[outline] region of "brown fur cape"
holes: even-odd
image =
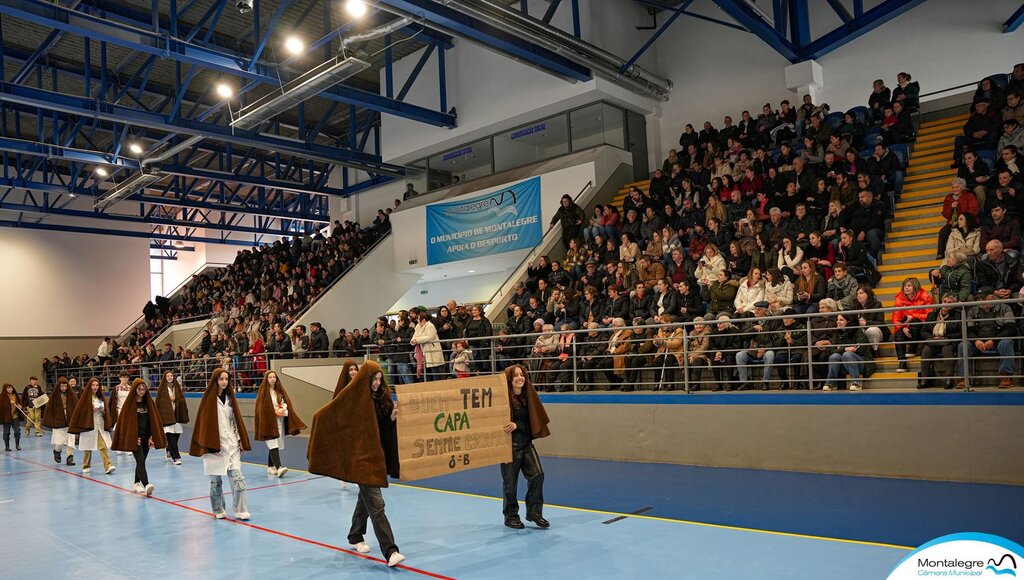
[[[541,401],[529,377],[529,374],[525,368],[520,365],[513,365],[505,369],[506,378],[508,387],[509,399],[511,401],[513,397],[513,392],[512,381],[515,368],[520,368],[525,378],[524,390],[523,391],[526,396],[526,402],[529,415],[533,438],[537,439],[546,437],[550,435],[548,427],[549,419]]]
[[[10,396],[7,392],[7,385],[5,385],[0,393],[0,424],[6,424],[12,422],[15,414],[21,415],[12,405],[10,401]],[[14,395],[20,402],[20,398],[15,390]]]
[[[91,383],[94,379],[88,379],[83,389],[81,395],[78,399],[70,420],[68,428],[69,433],[78,434],[96,429],[93,418],[92,396]],[[113,428],[114,419],[111,413],[110,407],[104,394],[102,384],[95,394],[104,404],[104,421],[103,430],[109,430]]]
[[[200,458],[203,454],[220,452],[220,441],[219,424],[217,411],[218,397],[218,379],[221,374],[229,372],[221,368],[216,368],[212,373],[198,409],[189,451],[189,455]],[[240,447],[242,451],[251,451],[251,445],[232,386],[229,380],[229,385],[225,390],[230,401],[238,431]]]
[[[336,398],[348,383],[349,379],[348,375],[351,367],[358,366],[356,362],[350,359],[345,360],[334,391],[332,398]]]
[[[43,411],[43,418],[42,422],[43,426],[52,429],[68,427],[69,420],[76,406],[76,397],[69,385],[64,394],[67,399],[68,403],[66,412],[61,397],[60,384],[67,384],[67,381],[62,377],[58,382],[58,386],[50,393],[49,400]]]
[[[172,405],[171,399],[167,392],[167,384],[164,379],[163,373],[157,387],[156,404],[163,426],[168,426],[177,423],[187,424],[190,420],[189,413],[180,381],[176,379],[174,389],[176,405]]]
[[[264,374],[263,380],[259,388],[255,406],[255,438],[259,441],[266,441],[283,436],[279,433],[277,418],[271,395],[271,388],[266,377],[271,373],[277,374],[277,383],[279,390],[279,401],[282,396],[287,406],[288,416],[284,417],[284,423],[287,434],[293,436],[298,435],[306,426],[299,417],[278,374],[274,371],[268,370]]]
[[[118,416],[112,442],[112,449],[119,451],[134,452],[138,446],[138,437],[137,388],[138,384],[146,384],[142,378],[136,378],[132,384],[132,393],[125,402]],[[153,447],[160,449],[166,447],[166,440],[156,406],[147,388],[144,396],[148,409],[147,416],[152,439]]]
[[[310,473],[321,475],[348,482],[377,487],[388,487],[388,468],[377,419],[377,415],[370,387],[373,376],[382,370],[376,362],[368,361],[362,365],[357,374],[332,401],[328,403],[314,415],[307,451]],[[385,383],[380,388],[385,389],[384,396],[391,398]],[[394,456],[397,459],[397,442],[395,438]]]

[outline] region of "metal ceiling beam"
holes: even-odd
[[[16,221],[8,220],[0,220],[0,227],[17,228],[38,230],[101,235],[108,235],[174,241],[199,242],[242,246],[251,247],[258,244],[254,241],[252,242],[240,240],[233,240],[226,237],[218,238],[168,234],[119,230],[111,230],[96,228],[46,223],[31,223],[20,220]]]
[[[340,164],[383,174],[404,175],[404,167],[383,163],[379,156],[259,133],[185,119],[170,121],[160,114],[147,112],[94,99],[69,95],[7,83],[0,83],[0,96],[8,101],[45,110],[55,111],[117,123],[123,123],[171,133],[182,133],[258,149],[273,151],[322,162]]]
[[[76,34],[132,50],[206,68],[255,82],[277,86],[290,79],[280,77],[266,66],[258,64],[250,71],[248,59],[240,55],[210,48],[169,35],[146,30],[144,21],[133,26],[40,0],[0,0],[0,13],[43,26]],[[447,127],[456,126],[454,117],[446,113],[394,100],[369,92],[338,84],[320,95],[325,98],[438,126]]]
[[[1022,4],[1008,20],[1003,24],[1003,33],[1011,33],[1016,31],[1024,22],[1024,4]]]
[[[588,81],[592,78],[589,70],[553,52],[484,24],[434,0],[381,0],[381,3],[435,24],[447,30],[495,49],[562,77],[579,81]]]
[[[794,63],[804,60],[799,53],[799,47],[787,39],[747,4],[741,0],[712,0],[715,4],[741,25],[759,37],[767,44],[787,59]]]
[[[811,42],[801,50],[803,60],[819,58],[867,33],[899,16],[924,2],[926,0],[886,0],[873,8],[864,12],[861,16],[855,18],[849,23],[833,30],[820,38]]]

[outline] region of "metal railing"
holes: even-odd
[[[437,341],[445,357],[442,365],[428,368],[413,346],[400,340],[366,347],[366,358],[381,360],[393,385],[499,371],[513,364],[525,364],[539,389],[569,392],[596,390],[661,390],[682,392],[787,389],[823,389],[866,388],[911,375],[898,372],[902,361],[908,373],[923,365],[933,370],[923,387],[971,388],[979,386],[996,386],[1005,381],[1020,385],[1024,375],[1020,364],[1024,331],[1024,316],[1012,309],[1021,305],[1018,299],[913,306],[922,312],[951,308],[941,337],[935,337],[935,323],[911,318],[901,325],[898,339],[893,333],[891,314],[907,307],[794,314],[787,329],[782,316],[733,316],[719,320],[711,317],[702,324],[694,322],[624,326],[620,328],[572,329]],[[980,315],[976,307],[1011,309],[1001,331],[985,334],[988,314]],[[453,365],[463,340],[469,347],[468,367]],[[838,328],[840,315],[862,333],[845,334]],[[867,322],[882,313],[885,321],[875,324]],[[707,332],[708,344],[703,344],[702,332]]]

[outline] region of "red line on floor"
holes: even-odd
[[[225,519],[226,522],[238,525],[301,542],[383,564],[388,563],[382,559],[307,538],[268,528],[235,519]],[[137,496],[138,494],[132,490],[63,469],[19,457],[11,457],[15,459],[102,485]],[[173,501],[152,496],[147,499],[153,500],[210,517],[215,517],[213,513],[195,508]],[[454,578],[401,564],[394,567],[441,580],[455,580]]]
[[[323,479],[323,476],[317,476],[300,480],[295,480],[284,483],[272,484],[257,487],[247,488],[247,491],[251,491],[274,488],[303,483],[319,479]],[[174,500],[177,502],[186,502],[209,498],[209,495],[200,496],[186,499]],[[224,492],[225,496],[231,495],[231,492]]]
[[[4,473],[0,474],[0,477],[16,475],[41,472],[49,471],[46,469],[38,469],[36,470],[32,470],[13,472]]]

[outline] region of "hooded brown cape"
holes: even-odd
[[[112,442],[112,448],[117,451],[124,451],[133,452],[138,448],[138,430],[137,393],[136,389],[139,384],[146,384],[142,378],[136,378],[132,384],[132,393],[125,402],[118,416]],[[166,447],[166,440],[155,403],[147,389],[144,396],[148,409],[147,415],[153,446],[158,449]]]
[[[342,369],[338,379],[336,387],[333,394],[333,398],[336,398],[342,391],[349,381],[348,375],[351,367],[358,366],[356,362],[350,359],[344,361]]]
[[[175,400],[178,404],[173,407],[170,397],[167,392],[167,385],[162,374],[158,386],[156,400],[156,404],[161,420],[163,426],[168,426],[177,423],[187,424],[190,421],[189,414],[183,391],[179,380],[175,380],[174,393],[175,391]]]
[[[218,400],[218,389],[217,380],[221,373],[229,372],[221,368],[216,368],[212,373],[198,409],[189,451],[189,455],[200,458],[203,454],[220,452],[220,438],[217,408]],[[240,448],[244,451],[251,451],[251,445],[234,392],[233,385],[229,385],[225,390],[230,401],[238,431]]]
[[[49,396],[49,400],[44,408],[42,422],[43,426],[51,429],[64,428],[68,428],[69,420],[76,406],[76,397],[69,385],[64,394],[68,402],[66,413],[59,386],[62,382],[58,380],[58,385]],[[68,381],[63,381],[65,385]]]
[[[0,424],[6,424],[12,422],[14,419],[14,415],[18,413],[11,404],[10,399],[5,386],[0,395]],[[14,394],[16,398],[20,400],[16,392]]]
[[[96,428],[93,418],[92,395],[90,383],[94,379],[89,379],[83,389],[82,394],[78,399],[70,420],[68,428],[69,433],[78,434],[90,431]],[[95,394],[104,404],[104,421],[103,430],[110,430],[113,426],[114,420],[109,406],[104,395],[102,383]]]
[[[550,422],[542,403],[529,377],[529,374],[525,368],[519,365],[513,365],[505,369],[506,378],[509,391],[509,396],[510,402],[513,395],[512,390],[512,381],[514,369],[518,367],[522,370],[523,374],[526,379],[524,389],[530,421],[533,438],[537,439],[546,437],[550,435],[548,424]]]
[[[348,482],[377,487],[388,487],[388,467],[370,387],[373,376],[382,370],[376,362],[368,361],[362,365],[357,374],[332,401],[328,403],[314,415],[307,451],[310,473],[321,475]],[[397,438],[389,438],[394,445],[392,457],[397,458]],[[397,478],[397,464],[392,471]],[[385,390],[386,397],[391,395]]]
[[[271,395],[271,387],[267,380],[267,375],[274,373],[279,378],[277,383],[281,394],[287,406],[288,416],[284,417],[285,429],[288,435],[297,436],[306,426],[299,417],[281,381],[280,376],[275,371],[269,370],[264,373],[264,378],[259,388],[255,406],[255,438],[259,441],[266,441],[283,436],[279,433],[277,418]]]

